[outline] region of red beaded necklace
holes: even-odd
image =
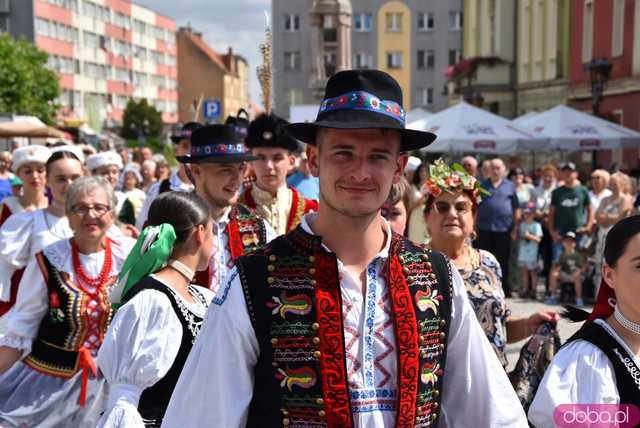
[[[72,255],[72,261],[74,272],[76,276],[76,280],[78,284],[86,293],[91,294],[95,293],[101,289],[108,281],[110,277],[112,262],[111,240],[107,237],[105,245],[105,252],[103,266],[98,276],[94,277],[88,276],[83,267],[80,261],[79,250],[75,239],[71,239]],[[86,289],[85,285],[94,289],[92,292]]]

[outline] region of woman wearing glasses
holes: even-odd
[[[501,282],[502,276],[500,265],[495,257],[487,251],[473,248],[471,242],[475,237],[475,224],[476,212],[482,191],[479,182],[458,165],[450,167],[441,160],[437,160],[430,168],[429,177],[422,190],[427,196],[424,213],[428,231],[431,237],[430,247],[447,255],[458,269],[464,281],[470,302],[476,313],[477,318],[496,354],[504,367],[508,364],[505,352],[506,344],[520,341],[534,334],[539,327],[546,322],[556,322],[559,316],[553,312],[545,311],[538,312],[528,317],[517,318],[512,316],[508,308]]]
[[[31,426],[94,426],[104,403],[103,380],[98,374],[94,361],[111,318],[111,307],[108,300],[108,291],[115,282],[124,260],[134,241],[123,237],[117,240],[107,237],[107,230],[112,226],[114,219],[115,196],[109,183],[101,177],[87,177],[76,180],[67,190],[65,209],[73,235],[70,239],[62,239],[48,246],[29,261],[21,281],[15,305],[4,317],[8,327],[0,336],[0,427]]]

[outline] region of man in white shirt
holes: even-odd
[[[526,417],[511,386],[472,311],[461,278],[445,257],[420,247],[394,233],[379,213],[393,183],[400,181],[407,159],[405,152],[425,147],[436,138],[433,134],[405,129],[401,88],[391,76],[377,70],[353,70],[337,73],[329,81],[316,123],[290,125],[288,130],[298,139],[312,145],[307,149],[312,173],[320,177],[320,211],[305,215],[299,227],[249,256],[239,258],[227,282],[218,293],[174,391],[162,426],[279,427],[285,426],[370,427],[425,427],[430,426],[527,427]]]

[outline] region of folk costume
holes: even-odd
[[[51,150],[44,146],[32,145],[16,149],[12,154],[12,161],[11,170],[16,174],[19,168],[28,163],[35,162],[45,165],[51,154]],[[0,205],[0,225],[1,227],[12,214],[17,214],[25,211],[25,207],[23,207],[20,201],[20,198],[13,196],[6,196]],[[2,293],[0,291],[0,298]]]
[[[240,204],[236,204],[227,208],[220,219],[214,219],[213,231],[215,235],[214,250],[209,268],[196,274],[195,283],[206,287],[217,292],[221,284],[225,283],[229,272],[238,257],[252,252],[261,247],[276,236],[272,228],[251,209]],[[247,152],[244,144],[238,137],[236,126],[226,125],[211,125],[200,128],[192,133],[191,155],[176,157],[180,163],[234,163],[245,162],[257,159]]]
[[[192,182],[185,182],[179,177],[178,170],[174,170],[168,178],[162,181],[152,184],[147,193],[147,196],[136,219],[136,226],[139,230],[143,230],[148,217],[148,212],[151,204],[156,197],[160,194],[169,191],[192,191],[194,187]],[[189,122],[183,125],[179,133],[170,137],[171,141],[175,144],[179,144],[183,140],[190,140],[192,132],[203,126],[197,122]]]
[[[272,195],[271,193],[260,188],[257,182],[244,189],[240,199],[241,203],[253,209],[272,226],[278,235],[290,232],[299,224],[303,215],[309,212],[318,210],[318,201],[307,199],[297,190],[293,187],[287,186],[286,182],[278,189],[276,195]],[[289,123],[273,114],[267,115],[263,114],[251,122],[245,142],[249,149],[264,147],[282,148],[290,152],[298,151],[298,144],[295,139],[286,133],[283,128]]]
[[[554,427],[554,409],[561,404],[632,404],[640,408],[640,361],[625,342],[606,320],[609,316],[614,315],[620,324],[640,335],[640,326],[626,319],[616,306],[616,292],[602,279],[594,308],[584,325],[567,341],[556,355],[544,376],[528,413],[530,421],[538,428]]]
[[[104,381],[97,371],[94,361],[111,318],[111,306],[108,301],[108,290],[115,283],[122,264],[133,243],[132,239],[123,237],[119,241],[107,238],[105,250],[90,254],[80,254],[73,239],[60,240],[44,249],[31,259],[25,270],[15,305],[4,317],[7,327],[0,335],[0,345],[22,350],[24,358],[0,376],[0,425],[4,427],[33,426],[56,426],[93,427],[104,404]]]
[[[318,214],[309,213],[295,230],[278,238],[251,255],[239,258],[226,286],[218,292],[172,397],[162,426],[289,427],[375,427],[488,426],[526,427],[526,418],[500,364],[483,333],[468,302],[461,278],[444,256],[425,250],[393,232],[384,220],[385,247],[369,262],[363,286],[312,230]],[[435,137],[431,134],[405,130],[400,86],[388,75],[379,71],[345,71],[332,76],[315,127],[332,120],[331,127],[355,127],[357,123],[371,128],[392,127],[402,134],[402,151],[424,146]],[[340,113],[328,108],[331,102],[344,99]],[[460,409],[460,397],[477,397],[465,402],[464,412]],[[302,137],[299,124],[293,125],[296,138]],[[210,397],[205,401],[192,399],[194,395]]]
[[[86,162],[87,169],[94,175],[96,174],[96,169],[105,166],[116,166],[120,172],[123,168],[122,158],[115,152],[109,151],[107,152],[101,152],[87,157]],[[115,190],[116,200],[115,212],[117,220],[125,224],[135,225],[135,211],[132,203],[121,190]]]
[[[107,403],[104,414],[97,425],[102,428],[127,428],[159,426],[183,365],[196,338],[208,307],[215,294],[210,290],[196,285],[190,285],[189,290],[194,302],[188,302],[168,283],[156,277],[153,273],[168,263],[177,263],[168,259],[172,251],[176,233],[170,224],[146,227],[124,265],[119,281],[125,281],[122,292],[111,296],[112,302],[123,303],[117,310],[100,350],[97,363],[109,386]],[[193,275],[193,271],[184,274]]]

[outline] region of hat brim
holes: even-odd
[[[183,138],[181,136],[177,136],[174,135],[170,136],[171,141],[175,144],[178,144]]]
[[[434,133],[390,126],[376,122],[353,122],[321,121],[323,120],[312,123],[295,123],[287,125],[285,129],[290,135],[298,140],[308,144],[315,144],[315,138],[318,128],[338,129],[384,129],[393,130],[399,132],[401,136],[401,143],[400,152],[406,152],[416,150],[426,147],[432,143],[437,137]]]
[[[206,156],[176,156],[176,160],[181,163],[191,164],[196,163],[220,163],[225,164],[247,162],[252,161],[260,159],[259,158],[248,153],[246,154],[228,154],[224,155],[219,154]]]

